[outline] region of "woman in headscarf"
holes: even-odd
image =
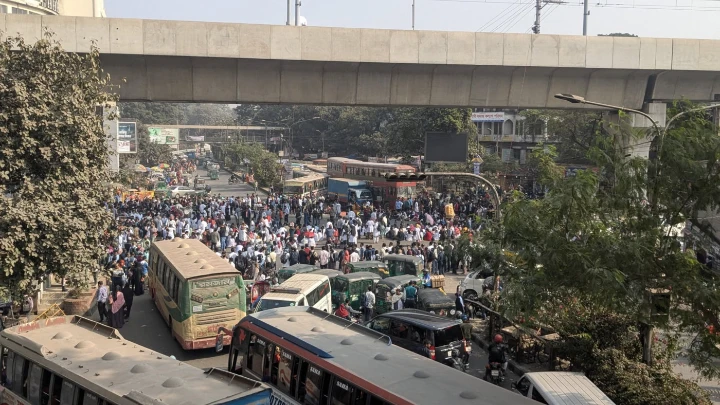
[[[134,292],[133,288],[130,283],[126,283],[122,290],[123,297],[125,298],[125,307],[123,311],[125,320],[129,320],[131,310],[134,297]]]
[[[116,285],[113,292],[109,298],[111,305],[110,326],[120,330],[124,324],[124,310],[125,302],[124,295],[121,290],[121,285]]]

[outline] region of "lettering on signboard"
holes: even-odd
[[[258,339],[257,338],[256,343],[262,346],[266,346],[266,342],[262,341],[264,340]]]
[[[203,281],[195,282],[195,288],[200,288],[217,287],[229,285],[233,283],[233,279],[229,278],[225,278],[227,279],[216,279]]]
[[[291,354],[288,353],[284,351],[282,351],[282,353],[283,357],[284,357],[289,360],[292,360],[292,358]]]
[[[349,389],[348,385],[343,383],[339,381],[336,382],[336,383],[338,387],[339,387],[344,390],[349,391]]]
[[[319,376],[321,375],[321,371],[318,369],[312,366],[309,367],[311,373],[315,374]]]

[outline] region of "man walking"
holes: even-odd
[[[372,291],[372,287],[368,287],[366,294],[365,292],[365,297],[363,309],[365,322],[369,321],[373,317],[373,313],[375,302],[375,296]]]
[[[98,312],[100,319],[101,324],[107,315],[107,310],[106,305],[108,294],[107,287],[103,285],[103,281],[98,281],[98,286],[96,294],[97,306]]]

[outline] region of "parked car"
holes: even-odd
[[[459,285],[461,291],[464,299],[469,299],[476,300],[483,295],[486,290],[494,288],[493,281],[494,279],[492,275],[486,276],[487,273],[481,270],[477,270],[467,275]],[[499,283],[502,289],[502,279]]]
[[[169,189],[169,191],[172,197],[197,194],[196,189],[195,191],[192,187],[182,186],[174,186]]]
[[[524,396],[535,400],[541,403],[557,405],[584,404],[611,405],[615,403],[583,374],[575,372],[532,372],[526,374],[516,383],[512,383],[512,388]]]
[[[429,340],[431,344],[431,359],[442,362],[452,358],[452,350],[462,350],[463,344],[463,339],[460,327],[461,321],[428,313],[421,310],[405,309],[387,312],[376,317],[367,323],[366,326],[387,335],[391,336],[393,344],[416,353],[422,353],[424,340]]]

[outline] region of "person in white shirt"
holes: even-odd
[[[373,317],[375,301],[375,296],[372,291],[372,287],[368,287],[368,291],[365,294],[365,298],[363,306],[364,319],[366,323]]]
[[[328,266],[330,255],[327,246],[323,246],[319,256],[320,269],[326,269]]]
[[[360,256],[357,250],[353,249],[353,251],[350,255],[350,262],[352,263],[359,262],[360,260]]]

